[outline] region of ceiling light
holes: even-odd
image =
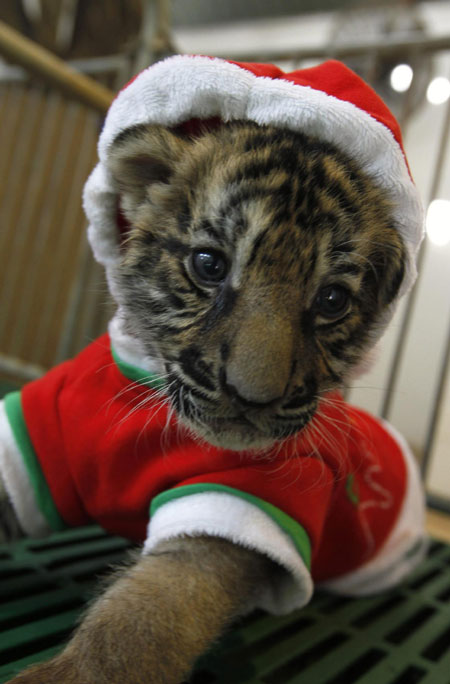
[[[390,78],[390,82],[392,89],[398,92],[406,92],[409,88],[411,84],[413,77],[413,70],[410,65],[406,64],[399,64],[391,71]]]
[[[426,217],[426,229],[427,235],[432,243],[439,246],[443,246],[450,243],[450,200],[435,199],[429,205]]]
[[[428,100],[431,104],[439,105],[445,102],[449,99],[450,95],[450,82],[447,78],[443,77],[435,77],[430,83],[428,87],[426,96]]]

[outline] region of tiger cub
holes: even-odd
[[[202,440],[233,450],[262,450],[299,432],[312,420],[322,395],[345,382],[352,370],[360,363],[402,281],[406,250],[391,218],[391,208],[383,193],[354,163],[335,147],[298,133],[236,121],[205,132],[195,140],[157,126],[136,127],[117,138],[109,154],[109,170],[121,197],[121,208],[131,228],[114,278],[127,331],[142,342],[148,355],[157,360],[168,398],[180,421]],[[92,607],[64,652],[51,662],[28,670],[13,681],[19,684],[139,684],[177,684],[187,677],[193,664],[259,590],[285,570],[267,557],[223,539],[212,537],[181,537],[162,543],[124,572]]]
[[[313,416],[321,394],[341,385],[361,360],[383,312],[395,296],[404,274],[404,246],[391,218],[391,208],[383,193],[353,162],[333,146],[294,132],[247,122],[235,122],[191,140],[156,126],[142,126],[118,138],[110,156],[110,169],[122,199],[122,208],[132,228],[118,278],[128,330],[143,342],[149,355],[160,359],[172,405],[183,422],[209,443],[234,449],[266,447],[301,430]]]

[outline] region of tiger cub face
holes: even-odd
[[[159,359],[166,378],[167,394],[182,423],[211,443],[233,449],[266,447],[299,432],[312,419],[322,394],[342,384],[369,347],[380,317],[396,295],[403,277],[405,254],[403,243],[392,221],[390,202],[358,166],[333,146],[298,133],[236,121],[191,140],[158,126],[140,126],[118,137],[109,154],[109,169],[131,228],[116,279],[122,296],[121,307],[129,332],[140,339],[148,353]]]

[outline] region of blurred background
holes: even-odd
[[[230,0],[222,3],[203,0],[1,0],[0,11],[0,381],[2,390],[17,386],[73,354],[104,330],[111,311],[101,270],[94,263],[87,246],[81,200],[82,187],[96,160],[96,142],[106,110],[115,92],[141,68],[172,53],[200,53],[247,61],[271,61],[288,70],[312,65],[332,56],[340,59],[369,81],[400,119],[410,166],[427,211],[427,234],[420,256],[420,278],[410,298],[403,302],[383,341],[377,362],[368,374],[355,380],[348,392],[348,399],[384,417],[406,436],[421,465],[430,507],[450,512],[450,159],[448,154],[450,119],[450,1],[417,2],[409,0],[339,2],[335,0]]]

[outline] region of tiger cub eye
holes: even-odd
[[[321,289],[316,299],[315,308],[317,313],[331,321],[339,319],[347,313],[350,303],[350,294],[348,290],[342,286],[338,285],[331,285]]]
[[[228,272],[228,264],[224,255],[219,251],[211,249],[200,249],[193,252],[192,257],[192,268],[197,277],[205,284],[215,284],[221,282],[226,276]]]

